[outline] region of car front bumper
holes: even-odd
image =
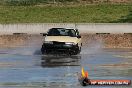
[[[41,51],[52,52],[56,52],[67,53],[74,52],[78,50],[78,45],[76,44],[77,45],[67,44],[51,44],[43,43]]]

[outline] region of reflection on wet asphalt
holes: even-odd
[[[42,55],[40,51],[41,46],[42,42],[38,39],[39,40],[38,42],[36,37],[35,40],[31,40],[27,42],[28,44],[21,46],[0,48],[0,88],[82,88],[82,87],[79,83],[77,77],[77,72],[80,72],[81,68],[81,66],[84,66],[85,70],[88,70],[90,79],[128,79],[132,80],[132,50],[130,49],[103,49],[99,46],[100,45],[91,47],[83,46],[81,54],[75,56],[71,56],[61,55],[62,56],[56,55]],[[120,88],[124,88],[124,87],[118,86],[102,86],[104,87],[96,86],[92,86],[92,88]],[[125,86],[125,87],[126,88],[131,88],[132,86]]]
[[[41,66],[44,67],[53,67],[66,66],[80,66],[80,61],[81,57],[79,56],[42,56],[41,61]]]

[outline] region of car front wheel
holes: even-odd
[[[77,46],[77,47],[73,52],[72,54],[75,55],[79,54],[81,51],[81,47]]]

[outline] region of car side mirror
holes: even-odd
[[[48,33],[43,33],[43,36],[46,36],[47,34]]]
[[[81,38],[80,34],[79,36],[78,34],[77,38]]]

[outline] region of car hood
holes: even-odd
[[[77,44],[79,39],[76,37],[64,36],[46,36],[45,39],[45,41],[52,41],[65,42],[75,42],[73,43]]]

